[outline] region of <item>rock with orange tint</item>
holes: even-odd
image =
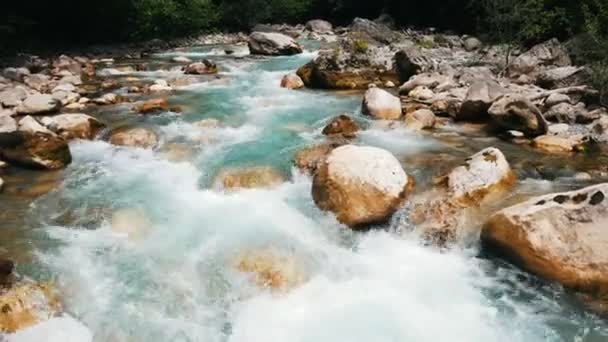
[[[0,333],[13,333],[17,331],[47,320],[60,311],[61,307],[50,286],[45,284],[25,283],[15,284],[7,289],[0,288]]]
[[[319,208],[334,213],[339,221],[354,229],[365,228],[369,225],[386,222],[398,209],[413,186],[413,181],[405,172],[397,159],[389,152],[379,148],[363,146],[345,145],[332,150],[321,164],[315,174],[313,181],[312,193],[314,201]]]
[[[296,74],[287,74],[282,78],[280,87],[290,89],[299,89],[305,87],[304,83],[300,77]]]
[[[357,123],[353,119],[347,115],[339,115],[331,120],[329,124],[323,129],[322,134],[330,136],[340,136],[346,138],[352,138],[356,137],[356,132],[359,131],[359,127]]]
[[[215,189],[231,190],[242,189],[265,188],[273,187],[281,184],[284,182],[284,178],[281,173],[270,167],[260,166],[261,167],[238,168],[221,170],[216,177],[214,184]]]
[[[99,131],[103,129],[106,126],[98,120],[88,115],[79,113],[74,113],[72,114],[62,114],[51,117],[46,117],[42,119],[43,124],[51,130],[66,139],[85,139],[90,140],[94,138]]]
[[[294,288],[306,281],[306,276],[304,267],[300,261],[294,256],[288,253],[272,249],[255,249],[243,253],[234,260],[234,268],[238,271],[249,275],[252,282],[259,287],[268,288],[274,291],[286,291]]]
[[[167,99],[163,98],[153,99],[144,102],[136,107],[137,112],[144,114],[156,113],[169,110],[169,105]]]
[[[127,129],[121,129],[113,132],[110,138],[110,141],[113,145],[124,146],[146,148],[152,148],[157,145],[158,140],[157,136],[153,131],[143,128],[131,128]]]
[[[399,98],[384,90],[377,88],[371,88],[365,93],[362,108],[363,114],[371,116],[377,119],[390,120],[394,120],[399,119],[402,115],[402,111],[401,102]]]
[[[608,298],[608,218],[608,182],[575,191],[563,193],[557,193],[536,197],[498,212],[487,221],[482,232],[482,241],[485,248],[514,262],[525,269],[552,281],[556,281],[573,290],[587,293],[596,298]]]
[[[344,145],[344,143],[338,142],[334,142],[330,143],[326,143],[307,147],[297,152],[294,157],[294,163],[297,168],[301,171],[308,174],[312,175],[316,172],[318,168],[325,160],[331,151],[340,146]]]

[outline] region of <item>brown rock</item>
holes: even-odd
[[[147,114],[160,112],[169,110],[169,105],[167,99],[163,98],[153,99],[146,101],[142,104],[136,107],[137,111],[142,114]]]
[[[263,167],[238,168],[234,169],[225,169],[219,172],[215,179],[214,186],[217,189],[231,190],[242,189],[264,188],[277,186],[284,182],[284,177],[277,171],[270,167],[261,166]]]
[[[53,135],[42,133],[33,133],[21,131],[10,134],[10,138],[6,137],[6,141],[0,141],[0,155],[3,160],[26,167],[48,169],[58,169],[66,167],[73,160],[67,142],[63,138]]]
[[[347,115],[339,115],[330,121],[330,123],[323,129],[322,134],[330,136],[334,135],[338,135],[347,138],[352,138],[356,137],[356,133],[359,129],[358,124]]]
[[[128,129],[120,129],[112,133],[110,139],[110,143],[115,145],[124,146],[146,148],[150,148],[154,147],[157,143],[158,139],[155,133],[147,129],[143,128],[130,128]]]

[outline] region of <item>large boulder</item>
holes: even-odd
[[[476,213],[481,208],[489,205],[504,195],[505,191],[509,190],[515,182],[515,175],[502,152],[495,148],[487,148],[468,158],[464,164],[455,168],[437,182],[437,187],[416,197],[412,202],[410,212],[410,219],[422,236],[436,244],[441,245],[451,244],[464,240],[478,232],[473,229],[480,222],[475,222]]]
[[[608,234],[606,230],[608,223],[608,184],[600,184],[572,192],[558,193],[537,197],[500,211],[490,218],[483,228],[482,237],[484,248],[507,258],[525,269],[550,280],[559,282],[568,288],[605,298],[608,294]]]
[[[206,59],[200,62],[197,62],[186,65],[183,69],[185,74],[196,75],[216,74],[218,71],[217,65]]]
[[[508,71],[511,76],[514,76],[531,73],[535,71],[540,67],[545,66],[552,66],[561,67],[570,66],[572,62],[566,47],[560,43],[557,39],[552,39],[550,40],[532,47],[531,49],[515,58],[508,67]]]
[[[337,148],[330,152],[317,171],[313,180],[312,195],[317,206],[321,209],[334,213],[339,221],[354,229],[363,228],[372,224],[386,222],[400,206],[413,186],[413,181],[405,172],[396,158],[388,151],[373,147],[366,147],[351,145],[347,145]]]
[[[397,52],[394,57],[395,61],[395,66],[398,77],[401,82],[407,82],[413,76],[424,70],[424,67],[427,63],[426,59],[425,59],[423,54],[419,48],[413,46],[411,47],[405,48]]]
[[[524,133],[529,136],[536,136],[546,134],[548,130],[548,124],[541,112],[530,100],[523,96],[515,94],[507,94],[495,101],[489,109],[488,112],[494,123],[500,128],[507,130],[516,130]]]
[[[552,89],[560,88],[579,85],[584,83],[584,73],[585,67],[565,66],[550,69],[542,71],[536,77],[536,84],[543,88]]]
[[[13,132],[13,133],[0,139],[0,158],[14,164],[37,169],[60,169],[66,167],[73,160],[66,140],[58,136],[39,132],[34,133],[23,131]]]
[[[377,119],[392,120],[399,119],[402,115],[401,102],[399,98],[384,90],[377,88],[371,88],[365,93],[362,106],[362,110],[363,114],[372,116]]]
[[[15,87],[9,87],[0,91],[0,104],[6,107],[17,107],[27,98],[28,94],[27,90],[21,86]]]
[[[332,33],[333,29],[333,28],[332,24],[327,21],[318,19],[314,19],[316,20],[311,20],[306,23],[306,29],[312,32],[319,33],[323,34]]]
[[[58,111],[61,106],[61,102],[53,97],[52,95],[46,94],[35,94],[27,97],[17,108],[17,113],[24,115],[39,115],[43,114],[52,113]]]
[[[270,167],[252,167],[248,168],[238,168],[221,170],[216,177],[214,184],[215,189],[225,190],[246,189],[274,187],[281,184],[284,182],[284,178],[281,173]]]
[[[114,145],[131,147],[148,148],[152,148],[156,146],[158,142],[157,135],[152,131],[148,129],[144,128],[127,128],[125,129],[120,129],[112,133],[110,137],[110,143]]]
[[[249,38],[249,48],[252,54],[267,55],[292,55],[301,53],[303,50],[301,46],[292,38],[281,33],[265,32],[253,32]]]
[[[90,140],[94,138],[98,132],[102,130],[105,126],[103,123],[89,115],[80,113],[75,113],[71,114],[62,114],[51,117],[47,117],[42,119],[43,124],[49,128],[52,131],[66,139],[86,139]]]
[[[323,129],[322,134],[329,136],[337,136],[345,138],[354,138],[359,130],[359,126],[352,118],[347,115],[342,114],[336,117],[331,120]]]
[[[475,82],[471,85],[456,117],[457,120],[470,121],[477,121],[485,119],[488,117],[488,111],[490,107],[505,91],[503,87],[493,80],[484,80]]]

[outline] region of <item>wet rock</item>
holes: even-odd
[[[148,100],[141,104],[136,107],[137,112],[142,114],[146,114],[162,112],[169,110],[169,104],[166,98],[160,98],[158,99],[154,99]]]
[[[250,189],[257,188],[264,188],[273,187],[282,184],[284,180],[283,176],[273,168],[263,166],[261,167],[239,168],[221,170],[216,177],[214,183],[214,188],[222,190]]]
[[[194,76],[182,76],[175,78],[168,81],[170,87],[176,88],[179,87],[185,87],[199,82],[199,79]]]
[[[41,169],[60,169],[65,167],[72,162],[72,157],[67,142],[59,136],[42,133],[33,133],[20,131],[12,133],[10,138],[0,140],[0,157],[4,160],[10,163],[32,168]]]
[[[294,157],[294,163],[297,168],[301,171],[308,174],[313,175],[324,161],[331,151],[332,151],[336,148],[345,145],[341,142],[332,142],[330,143],[326,143],[313,146],[307,147],[297,152]]]
[[[193,157],[194,153],[193,149],[189,146],[185,144],[174,143],[170,143],[163,146],[160,151],[162,156],[167,160],[173,162],[183,162],[191,160]]]
[[[111,135],[110,139],[110,143],[114,145],[131,147],[148,148],[152,148],[157,145],[158,139],[156,135],[153,131],[143,128],[128,128],[126,129],[121,129],[114,131]]]
[[[52,113],[58,111],[61,106],[61,102],[54,98],[50,95],[46,94],[35,94],[27,97],[17,108],[17,113],[24,115],[39,115],[43,114]]]
[[[274,291],[286,291],[292,289],[305,282],[306,278],[304,268],[300,261],[291,254],[269,248],[257,249],[247,251],[241,254],[233,261],[234,269],[240,272],[252,275],[251,281],[256,285],[263,288],[268,288]]]
[[[18,86],[16,87],[10,87],[5,89],[0,92],[0,104],[6,107],[17,107],[27,98],[28,94],[27,90],[24,87]]]
[[[419,131],[418,130],[430,129],[434,127],[436,122],[436,118],[434,113],[430,110],[426,109],[420,109],[410,113],[408,113],[405,118],[405,124],[408,129]]]
[[[66,139],[86,139],[91,140],[106,126],[96,119],[86,114],[78,113],[74,113],[72,114],[62,114],[51,117],[43,118],[42,122],[51,130],[60,136]]]
[[[605,247],[608,243],[606,231],[608,224],[608,184],[601,184],[571,192],[551,194],[534,198],[498,212],[490,218],[483,228],[482,241],[485,249],[505,257],[527,270],[547,279],[559,282],[569,289],[588,293],[594,296],[606,298],[608,294],[608,251]]]
[[[508,94],[495,101],[489,109],[488,112],[494,123],[499,127],[505,130],[518,130],[523,132],[529,136],[536,136],[546,134],[548,129],[548,124],[539,109],[527,98],[520,95]]]
[[[215,74],[218,72],[218,68],[216,64],[206,59],[204,61],[189,64],[184,67],[184,73],[191,75],[200,75]]]
[[[456,167],[446,176],[439,179],[437,188],[427,192],[412,200],[410,215],[411,223],[416,224],[416,229],[421,235],[434,243],[442,246],[460,241],[471,235],[475,235],[475,213],[480,207],[489,204],[503,196],[506,190],[510,189],[515,181],[515,175],[501,151],[495,148],[487,148],[467,159],[464,165]]]
[[[8,289],[4,290],[0,290],[0,333],[12,333],[32,326],[38,323],[48,320],[60,311],[61,307],[56,298],[50,286],[31,283],[22,283],[14,285]]]
[[[129,240],[138,240],[144,237],[151,224],[147,217],[145,212],[141,209],[127,208],[117,210],[112,213],[111,224],[111,231],[117,234],[126,236]]]
[[[169,86],[167,81],[165,80],[156,80],[155,83],[148,88],[150,92],[166,92],[171,91],[174,89],[173,88]]]
[[[287,74],[282,78],[280,86],[283,88],[292,89],[299,89],[305,87],[304,83],[300,77],[296,74]]]
[[[331,120],[329,124],[323,129],[322,134],[329,136],[340,136],[346,138],[352,138],[356,137],[356,132],[359,131],[359,127],[357,123],[351,118],[347,115],[339,115]]]
[[[121,87],[120,83],[118,81],[114,79],[106,79],[100,84],[100,88],[103,90],[113,90],[117,89]]]
[[[252,54],[267,55],[292,55],[302,53],[302,47],[291,37],[278,33],[253,32],[249,38],[249,48]]]
[[[513,60],[509,66],[508,71],[511,76],[531,73],[541,66],[554,66],[559,67],[570,66],[572,63],[567,50],[557,39],[551,39],[551,40],[537,45],[533,47],[528,51],[520,55]]]
[[[92,100],[95,104],[102,105],[106,105],[115,104],[119,102],[120,101],[120,97],[116,94],[112,93],[107,93],[98,98]]]
[[[432,103],[430,108],[436,115],[441,116],[445,116],[455,118],[460,113],[462,104],[463,103],[456,99],[447,99],[443,100],[437,100]]]
[[[545,135],[537,137],[533,140],[532,145],[536,148],[549,153],[566,153],[571,152],[580,151],[584,150],[584,146],[585,142],[582,136],[577,135],[565,136]]]
[[[456,119],[464,121],[477,121],[482,120],[488,117],[488,111],[491,106],[498,98],[504,94],[505,90],[496,82],[492,80],[485,80],[483,81],[477,81],[470,86]]]
[[[333,28],[332,24],[327,21],[318,19],[314,19],[316,20],[311,20],[306,23],[306,29],[312,32],[323,34],[332,33],[333,29]]]
[[[16,68],[10,67],[4,69],[2,75],[8,79],[14,81],[18,82],[22,82],[25,76],[26,76],[30,75],[30,71],[26,68]]]
[[[432,99],[435,95],[435,93],[427,87],[425,86],[418,86],[409,92],[408,95],[411,98],[422,101],[427,101]]]
[[[318,208],[334,213],[339,221],[354,229],[363,228],[368,225],[387,221],[399,207],[413,186],[413,180],[409,178],[396,158],[389,152],[380,148],[346,145],[334,149],[321,164],[314,177],[312,191],[313,198]]]
[[[371,116],[377,119],[392,120],[399,119],[402,115],[401,102],[399,98],[382,89],[376,88],[371,88],[365,93],[362,106],[362,110],[363,114]]]

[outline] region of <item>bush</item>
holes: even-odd
[[[355,39],[353,42],[353,48],[356,53],[359,53],[363,54],[368,52],[367,51],[369,50],[369,44],[366,40],[360,39]]]

